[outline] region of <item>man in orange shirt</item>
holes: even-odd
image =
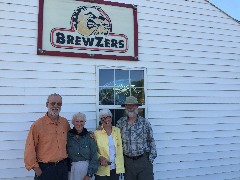
[[[55,93],[48,96],[46,104],[48,111],[45,115],[32,124],[25,145],[24,160],[27,171],[33,169],[35,172],[35,180],[68,180],[68,169],[66,160],[67,156],[66,148],[67,140],[67,133],[70,128],[68,121],[64,117],[58,116],[61,110],[62,102],[62,97],[58,94]]]

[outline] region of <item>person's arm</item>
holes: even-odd
[[[92,178],[89,176],[85,176],[83,180],[90,180]]]
[[[147,121],[147,124],[148,128],[147,126],[148,131],[147,132],[148,136],[147,134],[147,140],[150,151],[149,154],[149,159],[152,163],[157,156],[157,153],[155,141],[153,137],[153,131],[150,123]]]
[[[27,170],[29,170],[33,169],[35,172],[38,177],[42,172],[37,161],[37,157],[36,150],[38,143],[38,139],[39,141],[37,130],[35,125],[32,125],[28,134],[28,135],[25,146],[24,157],[25,166]]]
[[[90,177],[97,172],[98,168],[98,162],[97,147],[95,140],[90,137],[89,136],[90,146],[90,157],[89,164],[88,168],[87,175],[91,176]]]
[[[37,177],[41,175],[42,173],[42,171],[40,167],[34,167],[33,170],[34,170]]]
[[[101,148],[100,150],[98,146],[97,155],[98,159],[98,163],[102,166],[108,166],[108,161],[101,153]],[[98,139],[100,135],[96,132],[100,130],[98,130],[94,132],[94,133],[96,144],[98,144]]]
[[[67,120],[67,130],[68,132],[71,128],[69,122]]]
[[[70,135],[68,131],[67,138],[67,143],[66,147],[67,151],[67,160],[66,158],[67,161],[68,171],[71,171],[72,162],[72,158],[71,160],[69,149],[70,149],[69,143],[70,145]]]

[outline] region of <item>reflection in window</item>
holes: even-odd
[[[116,69],[115,72],[115,86],[121,86],[128,85],[130,84],[129,79],[129,72],[131,71],[127,70],[122,70]]]
[[[144,74],[142,70],[132,70],[130,74],[131,85],[133,85],[137,87],[143,87],[144,85]]]
[[[114,105],[114,92],[113,88],[109,87],[110,88],[100,87],[99,90],[99,104],[102,105]]]
[[[142,70],[131,70],[111,69],[100,69],[99,74],[99,105],[120,105],[125,102],[126,97],[132,95],[136,97],[140,103],[145,104],[144,91],[144,71]]]
[[[109,108],[113,115],[113,119],[112,124],[115,125],[120,118],[121,117],[125,116],[125,109],[121,107],[119,106],[124,103],[127,97],[131,95],[136,97],[138,100],[138,102],[144,105],[145,103],[144,79],[144,70],[132,70],[112,69],[99,69],[99,110],[105,108]],[[144,106],[140,106],[139,109],[139,115],[143,117],[145,117],[145,110]]]
[[[99,78],[99,86],[113,86],[113,84],[112,85],[108,84],[110,82],[114,83],[112,82],[114,82],[114,70],[112,69],[100,69],[99,72],[99,77],[103,77],[101,78]]]

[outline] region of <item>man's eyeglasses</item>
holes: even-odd
[[[105,116],[107,117],[102,117],[101,120],[106,120],[107,118],[111,118],[111,116]]]
[[[57,103],[57,106],[62,106],[62,103],[60,102],[49,102],[48,103],[52,105],[50,106],[55,106]]]

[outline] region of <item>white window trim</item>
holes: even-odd
[[[146,73],[147,69],[146,68],[136,67],[132,68],[121,66],[104,66],[100,65],[102,66],[96,66],[96,100],[96,127],[98,127],[99,121],[99,109],[103,109],[100,107],[104,106],[104,108],[113,109],[124,109],[124,107],[122,107],[119,105],[99,105],[99,70],[102,69],[113,69],[130,70],[143,70],[144,72],[144,92],[145,104],[140,107],[145,109],[145,118],[148,119],[148,114],[147,101],[148,103],[147,96],[147,78]]]

